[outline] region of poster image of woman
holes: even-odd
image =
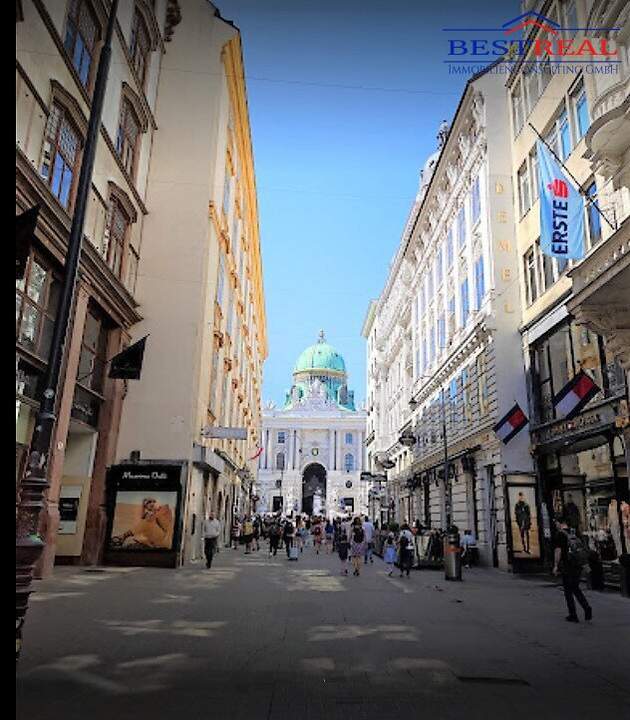
[[[166,492],[156,493],[150,496],[145,493],[134,491],[120,491],[117,496],[110,547],[114,549],[171,549],[173,543],[174,527],[174,510],[177,500],[177,494],[173,492]]]

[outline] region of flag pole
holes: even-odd
[[[554,150],[538,131],[532,123],[528,122],[529,126],[554,157],[559,164],[573,181],[577,187],[578,191],[590,205],[594,207],[598,213],[604,220],[614,233],[618,229],[617,224],[613,225],[600,208],[596,201],[583,189],[582,185],[566,166]]]

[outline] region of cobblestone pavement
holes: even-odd
[[[388,577],[379,558],[358,577],[340,577],[337,559],[307,549],[296,564],[279,555],[270,559],[264,551],[245,556],[239,551],[221,550],[211,571],[199,566],[176,570],[122,568],[58,568],[53,579],[42,582],[32,600],[26,626],[25,647],[18,671],[18,720],[131,720],[183,718],[346,720],[430,717],[434,720],[602,718],[630,717],[630,601],[613,594],[592,594],[594,623],[566,624],[562,593],[557,586],[541,578],[525,580],[485,568],[466,571],[463,583],[447,583],[437,571],[416,571],[408,578]]]

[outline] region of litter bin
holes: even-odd
[[[460,541],[460,537],[459,532],[453,528],[448,531],[444,541],[444,558],[445,580],[462,581],[462,565]]]
[[[621,594],[623,597],[630,598],[630,553],[626,553],[619,556],[620,574],[620,578]]]

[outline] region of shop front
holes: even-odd
[[[603,564],[605,581],[609,586],[620,586],[619,558],[630,549],[630,492],[626,451],[622,428],[628,424],[627,393],[624,374],[608,353],[602,338],[567,321],[533,346],[534,396],[537,421],[532,427],[532,442],[537,464],[545,525],[543,555],[547,568],[553,563],[553,534],[551,526],[553,517],[561,514],[570,526],[587,539],[589,547]],[[591,398],[576,412],[564,416],[559,410],[558,397],[562,396],[562,389],[580,372],[585,372],[595,383]]]
[[[105,564],[118,565],[176,567],[181,564],[183,548],[183,523],[187,468],[186,463],[176,461],[138,462],[113,465],[107,473],[107,527],[104,557]]]

